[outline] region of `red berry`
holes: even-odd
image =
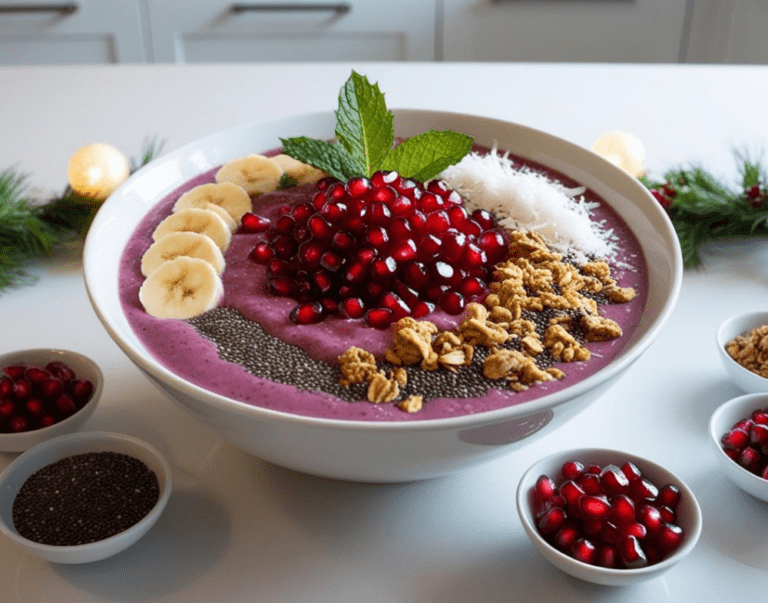
[[[584,468],[583,464],[575,460],[571,460],[564,463],[561,471],[564,479],[576,481],[584,472]]]
[[[648,561],[644,551],[640,544],[639,540],[634,535],[628,535],[620,539],[618,546],[619,553],[625,566],[630,569],[635,569],[648,565]]]
[[[350,297],[340,301],[339,308],[342,314],[348,318],[357,319],[362,318],[367,310],[362,299],[358,297]]]
[[[246,212],[241,219],[241,231],[247,233],[261,233],[267,231],[271,224],[269,219],[259,216],[251,212]]]
[[[393,320],[393,311],[387,308],[372,308],[365,313],[364,317],[366,324],[371,327],[379,329],[384,329],[389,327]]]
[[[587,564],[594,564],[597,559],[597,551],[595,545],[589,540],[585,538],[578,538],[573,544],[571,548],[571,555],[577,560]]]
[[[537,520],[537,527],[541,533],[546,536],[554,534],[562,528],[567,518],[565,510],[559,507],[552,507]]]
[[[681,496],[680,488],[673,484],[665,484],[659,491],[657,498],[657,502],[672,509],[676,509],[679,503]]]
[[[275,250],[269,243],[261,242],[256,244],[249,254],[251,259],[260,264],[266,264],[275,257]]]
[[[3,372],[11,378],[14,382],[18,381],[24,377],[28,365],[22,363],[18,363],[3,367]]]
[[[301,303],[294,307],[290,314],[290,320],[296,324],[305,325],[320,322],[323,318],[323,306],[318,302],[304,302],[306,303]]]

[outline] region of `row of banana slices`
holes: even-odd
[[[225,163],[216,173],[215,182],[199,185],[182,194],[173,206],[172,213],[161,221],[152,234],[153,242],[141,258],[141,271],[145,279],[139,291],[139,298],[147,313],[155,317],[184,319],[193,317],[215,308],[225,294],[221,276],[225,267],[224,255],[243,215],[252,210],[252,197],[275,190],[285,174],[300,184],[315,182],[326,175],[319,170],[285,155],[270,157],[252,154]]]

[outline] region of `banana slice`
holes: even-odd
[[[195,232],[209,236],[223,253],[225,252],[231,240],[232,232],[222,218],[214,212],[206,209],[192,208],[186,208],[170,214],[158,224],[152,236],[155,241],[172,232]]]
[[[325,172],[295,159],[285,154],[280,154],[270,158],[283,169],[284,174],[295,179],[298,185],[314,183],[327,175]]]
[[[182,194],[174,205],[174,211],[181,209],[192,207],[207,209],[210,203],[226,211],[237,224],[244,214],[252,210],[251,200],[247,192],[240,186],[231,182],[208,183],[197,186]]]
[[[204,209],[216,213],[225,223],[231,232],[235,233],[234,232],[237,228],[238,224],[233,218],[226,210],[219,206],[212,203],[207,203],[204,207],[200,207],[200,209]]]
[[[218,275],[222,275],[225,265],[225,259],[220,249],[209,236],[194,232],[175,231],[168,234],[154,242],[143,255],[141,261],[141,272],[146,278],[163,263],[181,256],[199,258],[210,263]]]
[[[231,182],[240,186],[251,196],[255,196],[275,190],[283,173],[283,169],[271,159],[263,155],[251,154],[225,163],[218,171],[216,175],[216,182]]]
[[[220,277],[209,263],[202,259],[182,256],[162,263],[146,278],[139,291],[139,298],[147,313],[158,318],[168,318],[187,319],[201,314],[216,307],[224,296],[224,288]]]

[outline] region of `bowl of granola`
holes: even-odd
[[[238,447],[266,461],[311,474],[356,481],[393,482],[428,478],[456,472],[506,453],[563,424],[608,389],[656,337],[676,304],[683,268],[677,238],[664,211],[640,183],[594,153],[546,133],[504,121],[460,114],[400,109],[380,117],[392,120],[388,152],[373,160],[373,171],[363,176],[333,112],[239,126],[192,143],[159,158],[137,172],[104,203],[89,232],[83,256],[89,297],[103,325],[129,358],[180,405]],[[194,257],[162,258],[181,245],[168,232],[187,229],[219,242]],[[209,187],[236,183],[247,195],[215,196]],[[425,167],[419,158],[437,148],[450,150]],[[210,204],[232,213],[231,221],[215,216]],[[335,161],[317,160],[317,149]]]
[[[733,316],[723,322],[717,331],[716,340],[719,356],[728,375],[737,387],[747,394],[768,393],[768,322],[768,311],[751,311]]]

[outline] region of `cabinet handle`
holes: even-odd
[[[68,3],[64,4],[41,4],[19,5],[0,5],[0,14],[9,14],[14,13],[18,14],[27,13],[59,13],[63,15],[75,13],[78,9],[77,3]]]
[[[330,4],[314,3],[284,4],[250,3],[233,3],[230,8],[231,12],[235,13],[252,12],[298,12],[307,11],[332,12],[338,15],[343,15],[351,10],[351,6],[347,3]]]

